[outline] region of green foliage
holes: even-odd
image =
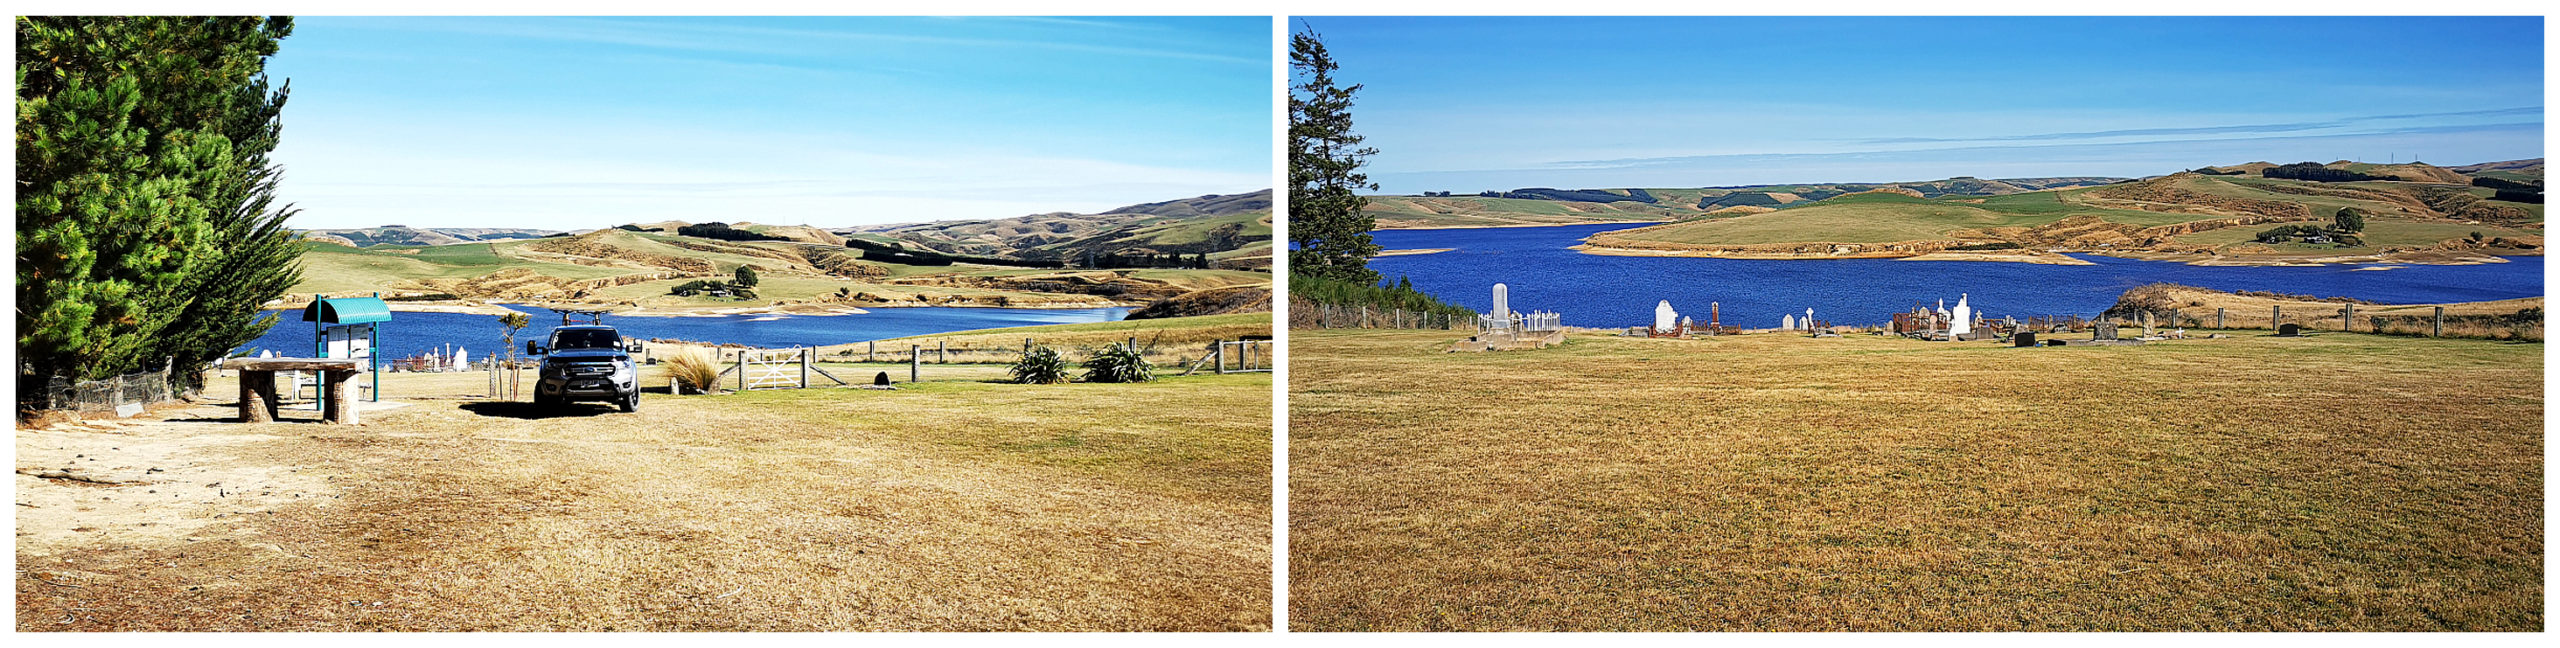
[[[750,287],[758,285],[758,275],[751,265],[739,265],[735,271],[735,285]]]
[[[1061,384],[1069,382],[1068,364],[1064,357],[1054,349],[1046,346],[1038,346],[1011,365],[1010,370],[1013,382],[1021,384]]]
[[[504,347],[504,354],[511,359],[516,357],[517,351],[515,340],[517,333],[531,324],[530,316],[524,313],[512,311],[497,317],[503,329]]]
[[[21,381],[56,376],[87,379],[140,370],[169,356],[185,367],[199,366],[260,335],[274,320],[255,316],[259,306],[299,281],[294,264],[302,249],[284,222],[295,210],[272,204],[278,170],[266,157],[276,144],[285,89],[270,91],[262,67],[292,27],[289,17],[17,17],[17,305]],[[180,370],[172,379],[192,384],[196,372]]]
[[[1359,170],[1376,149],[1359,146],[1366,138],[1353,132],[1350,109],[1360,85],[1338,86],[1331,75],[1338,68],[1315,33],[1297,33],[1292,35],[1290,63],[1293,79],[1289,100],[1289,235],[1294,248],[1287,253],[1291,273],[1374,284],[1380,276],[1365,266],[1367,259],[1379,252],[1369,233],[1375,226],[1374,218],[1363,211],[1367,200],[1356,192],[1378,188]]]
[[[2342,207],[2335,214],[2332,229],[2335,231],[2350,234],[2360,233],[2365,229],[2366,219],[2362,211],[2352,207]]]
[[[2285,242],[2299,238],[2314,236],[2327,236],[2329,233],[2327,229],[2320,226],[2305,224],[2294,224],[2281,226],[2260,232],[2255,236],[2255,240],[2260,243],[2272,244]]]
[[[1444,303],[1432,296],[1414,289],[1408,278],[1401,278],[1392,286],[1294,274],[1290,276],[1289,292],[1295,297],[1321,304],[1339,306],[1367,306],[1379,309],[1395,309],[1448,315],[1455,320],[1470,318],[1477,314],[1470,309]]]
[[[1096,352],[1083,365],[1086,370],[1083,379],[1087,382],[1110,383],[1125,383],[1148,382],[1153,380],[1152,365],[1145,360],[1141,352],[1125,343],[1114,343]]]

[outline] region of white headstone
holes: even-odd
[[[1798,327],[1792,314],[1787,314],[1783,320],[1783,330],[1794,330]]]
[[[1813,309],[1809,308],[1805,312],[1805,316],[1799,321],[1805,330],[1812,330],[1813,326]]]
[[[1653,330],[1657,332],[1667,333],[1676,330],[1678,314],[1666,299],[1659,302],[1656,311]]]
[[[1507,288],[1505,284],[1498,283],[1493,286],[1492,292],[1493,298],[1492,316],[1498,320],[1508,321],[1511,312],[1508,306],[1507,297]]]
[[[1973,312],[1968,303],[1969,295],[1960,295],[1959,303],[1953,310],[1949,334],[1953,336],[1960,336],[1970,333]]]
[[[460,348],[458,347],[453,359],[453,363],[455,367],[468,367],[468,357],[467,348]]]

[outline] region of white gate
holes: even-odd
[[[742,350],[738,366],[740,390],[773,389],[797,389],[806,387],[808,372],[808,351],[804,349],[781,350]]]

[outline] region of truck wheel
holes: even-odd
[[[557,409],[560,401],[555,397],[547,396],[537,393],[534,398],[534,404],[537,408],[544,409]]]
[[[620,404],[621,409],[625,412],[635,412],[639,409],[640,395],[636,389],[624,398]]]

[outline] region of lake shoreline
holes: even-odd
[[[565,304],[559,306],[605,310],[607,315],[626,317],[696,318],[741,315],[776,315],[823,316],[868,314],[874,309],[948,308],[1046,310],[1075,310],[1105,308],[1137,308],[1135,306],[1103,300],[1095,303],[1054,303],[999,305],[974,303],[886,303],[857,306],[849,304],[791,304],[729,307],[713,306],[676,307],[644,307]],[[516,312],[536,314],[548,307],[529,304],[459,300],[434,300],[430,301],[390,301],[386,304],[391,312],[468,314],[498,316]],[[304,308],[307,304],[269,302],[260,309],[272,311],[292,311]],[[508,306],[522,306],[531,310],[515,310]]]
[[[1702,250],[1639,249],[1599,246],[1586,243],[1566,248],[1582,254],[1600,256],[1808,261],[1860,259],[1886,259],[1910,261],[1963,261],[2059,265],[2094,265],[2071,254],[2080,254],[2208,267],[2317,267],[2351,265],[2420,265],[2443,266],[2478,265],[2510,262],[2505,256],[2543,257],[2541,250],[2501,250],[2510,254],[2438,250],[2419,250],[2367,254],[2234,256],[2130,250],[2122,251],[2081,251],[2068,253],[1943,251],[1922,253],[1887,252],[1836,254],[1757,253]]]
[[[1672,221],[1641,221],[1601,220],[1597,221],[1550,223],[1473,225],[1426,226],[1412,227],[1376,227],[1371,231],[1405,231],[1452,230],[1541,227],[1558,227],[1600,225],[1615,225],[1622,224],[1634,226],[1654,225],[1668,223]]]
[[[1563,312],[1565,325],[1602,327],[1651,323],[1661,301],[1702,320],[1720,307],[1722,323],[1749,328],[1777,327],[1787,313],[1801,317],[1808,307],[1836,322],[1881,322],[1917,303],[1953,305],[1969,294],[1975,310],[1997,316],[2091,315],[2105,310],[2128,288],[2152,283],[2173,283],[2223,289],[2351,297],[2382,303],[2448,303],[2500,300],[2541,294],[2542,255],[2512,256],[2493,262],[2485,250],[2422,250],[2434,265],[2369,263],[2377,258],[2331,256],[2324,265],[2223,267],[2185,263],[2202,257],[2156,260],[2104,254],[2057,254],[2036,250],[1969,250],[1922,255],[1920,250],[1868,249],[1871,259],[1810,255],[1761,259],[1676,255],[1679,251],[1641,251],[1635,254],[1595,254],[1573,248],[1592,233],[1625,227],[1610,224],[1568,228],[1528,228],[1379,232],[1375,243],[1388,250],[1456,248],[1446,253],[1378,257],[1369,266],[1388,277],[1406,277],[1419,290],[1456,305],[1488,310],[1491,284],[1503,283],[1513,308]],[[2305,257],[2247,260],[2302,263]],[[1813,257],[1834,263],[1800,263]]]

